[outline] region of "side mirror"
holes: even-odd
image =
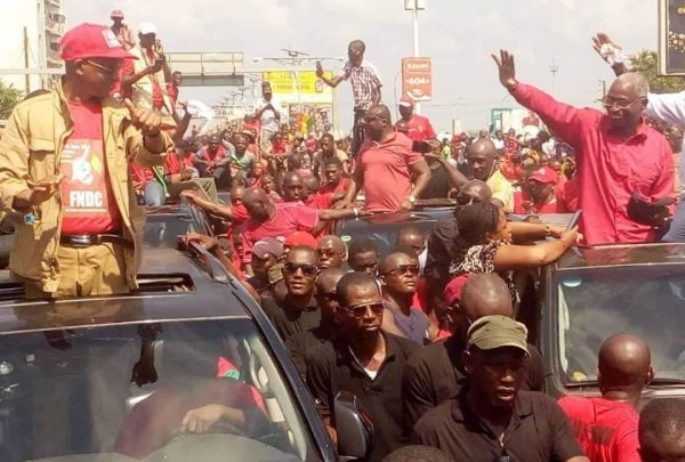
[[[341,391],[336,395],[334,404],[335,408],[335,426],[338,437],[338,452],[342,460],[349,460],[365,458],[368,454],[372,446],[374,429],[373,424],[368,416],[361,408],[359,401],[355,395],[349,392]]]

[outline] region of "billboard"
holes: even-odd
[[[659,74],[664,75],[685,75],[685,0],[659,0]]]
[[[415,58],[402,58],[402,94],[409,96],[415,100],[420,101],[429,101],[432,97],[432,65],[431,58]]]
[[[263,72],[261,80],[270,82],[274,94],[279,104],[332,104],[333,100],[333,90],[321,80],[317,78],[315,71],[303,70],[273,70]],[[332,73],[326,71],[326,77],[331,78],[333,77]]]

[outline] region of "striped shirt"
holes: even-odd
[[[348,60],[343,69],[342,76],[345,81],[349,79],[352,87],[355,104],[354,110],[367,110],[373,105],[375,101],[380,101],[380,90],[382,83],[378,72],[375,66],[366,60],[358,67],[353,66]]]

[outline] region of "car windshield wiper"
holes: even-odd
[[[660,377],[656,377],[651,381],[650,386],[669,385],[685,385],[685,378],[678,378]]]
[[[564,384],[566,388],[573,388],[592,387],[596,387],[598,386],[598,382],[599,381],[590,379],[590,380],[577,381],[569,382],[565,382]]]

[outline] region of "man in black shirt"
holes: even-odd
[[[284,282],[287,289],[287,294],[283,300],[276,298],[263,298],[262,307],[285,343],[293,335],[320,326],[321,315],[314,298],[315,281],[318,273],[318,256],[317,251],[310,247],[302,246],[295,246],[287,254],[283,269]]]
[[[495,315],[481,318],[473,323],[468,331],[467,349],[464,354],[464,368],[468,375],[468,381],[456,397],[427,412],[414,427],[417,442],[444,450],[455,461],[483,462],[502,461],[547,462],[551,460],[563,462],[589,462],[576,441],[571,425],[561,409],[553,399],[539,392],[519,391],[524,378],[527,352],[527,330],[524,325],[504,316]]]
[[[332,340],[341,333],[341,328],[338,311],[340,306],[337,295],[337,284],[347,272],[343,269],[335,268],[321,271],[316,280],[316,299],[321,315],[321,321],[319,326],[313,328],[297,334],[289,338],[286,344],[293,360],[301,375],[305,379],[307,366],[306,357],[308,353],[327,341]]]
[[[376,279],[369,274],[356,272],[345,275],[338,284],[337,291],[341,307],[339,311],[345,335],[338,337],[338,341],[325,344],[308,355],[307,383],[318,404],[320,413],[334,441],[338,439],[335,430],[334,399],[338,392],[346,391],[355,394],[373,422],[375,431],[373,446],[366,460],[378,461],[405,442],[402,427],[402,399],[401,384],[403,371],[408,355],[417,348],[412,342],[381,331],[384,304]]]
[[[379,253],[376,245],[373,240],[365,238],[355,238],[349,246],[348,255],[349,266],[355,271],[365,272],[374,276],[378,275],[379,259]]]
[[[513,312],[511,295],[505,282],[495,273],[471,274],[461,293],[461,301],[457,303],[450,290],[445,290],[446,301],[452,305],[449,309],[454,328],[454,334],[445,341],[431,344],[417,351],[410,359],[405,370],[403,391],[406,429],[410,431],[413,426],[423,414],[447,400],[456,396],[465,378],[463,358],[469,325],[484,316],[497,315],[512,317]],[[544,375],[541,355],[534,346],[529,345],[524,376],[523,389],[542,390],[544,383]],[[447,289],[451,289],[451,282]]]

